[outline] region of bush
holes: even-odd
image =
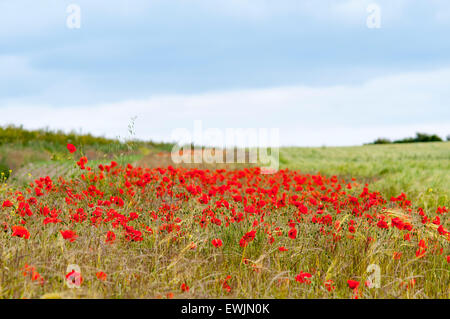
[[[390,144],[392,143],[389,139],[385,138],[379,138],[372,143],[374,144]]]
[[[393,142],[396,143],[409,143],[428,142],[441,142],[443,141],[440,137],[435,134],[432,135],[423,133],[416,133],[416,137],[414,138],[406,138],[401,140],[397,140]]]
[[[433,142],[442,142],[443,140],[442,138],[435,134],[432,135],[424,133],[416,133],[416,137],[411,137],[398,140],[394,140],[392,143],[389,139],[383,138],[379,138],[372,143],[373,144],[380,144],[401,143],[412,143]],[[446,137],[449,142],[450,139],[450,135]]]

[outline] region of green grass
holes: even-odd
[[[280,167],[299,170],[305,173],[315,173],[320,172],[326,175],[335,175],[345,177],[354,177],[363,182],[370,182],[371,189],[380,191],[385,197],[396,196],[403,192],[411,199],[421,206],[432,208],[442,205],[448,206],[450,195],[450,142],[439,142],[435,143],[418,143],[395,145],[372,145],[349,147],[300,148],[296,147],[280,149]]]

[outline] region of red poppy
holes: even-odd
[[[24,276],[30,276],[31,280],[34,281],[40,281],[38,282],[42,285],[44,282],[44,278],[36,271],[35,267],[25,264],[23,268],[24,272],[23,273]]]
[[[243,249],[245,247],[249,244],[248,243],[245,239],[246,238],[241,238],[239,244]]]
[[[310,284],[312,282],[307,278],[311,278],[313,276],[309,273],[306,273],[302,271],[299,272],[301,273],[296,276],[296,281],[302,283]]]
[[[291,239],[295,239],[297,235],[297,231],[296,228],[291,228],[288,233],[288,235]]]
[[[334,281],[332,280],[328,280],[324,282],[324,285],[326,289],[330,292],[334,290],[335,290],[335,286],[333,285]]]
[[[281,246],[278,248],[280,252],[284,252],[289,250],[283,246]]]
[[[239,245],[244,248],[245,247],[251,242],[255,239],[256,233],[257,231],[255,230],[254,230],[247,232],[240,240]]]
[[[350,289],[354,289],[353,290],[358,288],[360,283],[358,281],[352,280],[348,280],[347,282]]]
[[[105,241],[106,243],[110,243],[110,244],[114,242],[116,238],[116,236],[114,232],[110,231],[108,231],[106,235],[106,239]]]
[[[223,244],[221,239],[215,238],[217,239],[213,239],[211,242],[213,246],[217,248],[222,246]]]
[[[69,242],[74,242],[78,236],[74,231],[70,230],[66,230],[64,231],[60,231],[60,232],[64,239],[71,241]]]
[[[5,200],[2,205],[3,208],[8,208],[13,206],[13,203],[11,201],[7,200]]]
[[[394,252],[393,255],[393,259],[399,260],[401,258],[402,254],[401,252]]]
[[[134,220],[140,217],[139,216],[137,213],[133,212],[130,213],[130,219],[132,220]]]
[[[229,284],[228,285],[228,280],[232,279],[231,278],[231,277],[232,276],[228,275],[223,282],[222,287],[225,291],[229,293],[230,291],[231,293],[231,288]]]
[[[96,276],[99,280],[104,281],[107,279],[107,274],[101,271],[99,272],[98,273],[97,271]]]
[[[188,292],[190,288],[189,287],[186,283],[183,283],[181,286],[181,291],[184,292]]]
[[[24,227],[22,226],[12,226],[13,233],[12,236],[15,236],[27,239],[29,239],[30,235],[29,231]]]
[[[72,144],[68,143],[70,144],[67,144],[67,148],[70,153],[72,153],[76,152],[76,147]]]

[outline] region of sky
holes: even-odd
[[[382,137],[394,139],[412,136],[417,132],[435,133],[445,138],[450,132],[450,0],[303,0],[166,0],[90,1],[86,0],[58,1],[0,0],[0,125],[15,124],[32,129],[45,127],[112,137],[127,138],[130,124],[134,123],[133,136],[144,140],[175,141],[174,132],[180,129],[194,130],[194,122],[200,120],[203,128],[225,129],[274,128],[279,130],[279,144],[285,146],[333,146],[360,145]],[[73,11],[69,10],[74,3],[80,10],[80,28],[69,28]],[[374,16],[370,4],[379,7],[379,28],[368,28],[367,20]]]

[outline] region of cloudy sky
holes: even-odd
[[[72,129],[112,137],[126,137],[131,119],[135,117],[135,133],[138,138],[171,141],[177,128],[193,129],[195,120],[201,120],[203,128],[279,128],[281,145],[313,146],[330,145],[356,145],[372,141],[378,137],[401,138],[420,132],[436,133],[444,137],[450,133],[450,0],[303,0],[165,0],[91,1],[87,0],[57,1],[0,0],[0,125],[21,124],[28,128]],[[376,3],[381,10],[381,28],[367,28],[368,5]],[[69,4],[77,4],[81,10],[80,28],[67,28]]]

